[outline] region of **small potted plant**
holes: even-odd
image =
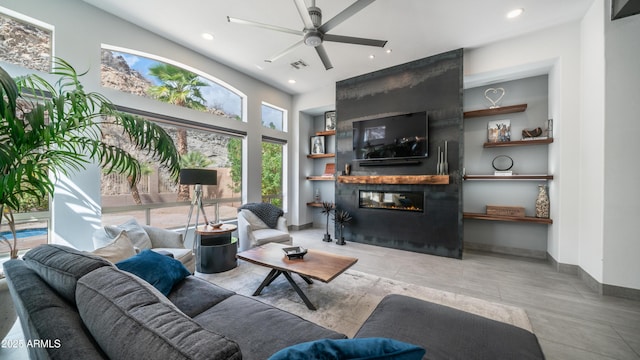
[[[328,229],[329,221],[329,217],[334,210],[334,205],[332,202],[328,202],[324,201],[323,203],[322,201],[322,213],[326,215],[326,232],[324,236],[323,241],[327,242],[331,242],[332,240]]]
[[[338,225],[339,232],[339,236],[340,237],[336,236],[337,239],[336,244],[341,245],[345,245],[346,243],[343,234],[344,226],[349,223],[352,219],[351,215],[346,211],[344,210],[339,210],[341,211],[336,210],[334,216],[334,220]]]

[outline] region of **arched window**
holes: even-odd
[[[218,116],[232,118],[242,121],[244,96],[227,84],[206,74],[173,61],[141,54],[131,50],[125,50],[103,45],[101,57],[101,83],[103,87],[107,87],[141,96],[152,98],[156,100],[210,113]]]

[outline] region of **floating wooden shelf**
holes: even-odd
[[[307,158],[315,159],[320,158],[330,158],[335,157],[335,154],[333,153],[329,153],[325,154],[311,154],[307,155]]]
[[[499,147],[525,146],[530,145],[541,145],[548,144],[553,142],[553,138],[548,138],[544,139],[524,140],[513,141],[501,142],[494,142],[490,143],[486,141],[483,146],[484,148]]]
[[[481,213],[474,213],[464,212],[462,216],[466,219],[484,220],[495,221],[518,222],[530,223],[545,224],[551,224],[553,223],[552,219],[539,218],[533,217],[521,217],[503,216],[489,215]]]
[[[506,106],[490,109],[486,109],[471,111],[464,112],[464,118],[469,118],[489,116],[496,115],[513,113],[526,111],[527,104],[517,104],[519,105]]]
[[[516,175],[506,176],[484,175],[466,175],[462,178],[465,180],[524,180],[553,180],[553,175]]]
[[[307,176],[306,178],[307,180],[318,181],[334,181],[335,179],[335,177],[333,176],[323,175],[321,176]]]
[[[335,130],[330,130],[328,131],[320,131],[315,133],[316,136],[329,136],[337,134]]]
[[[372,176],[338,176],[338,182],[348,184],[399,184],[422,185],[445,185],[449,184],[449,175],[380,175],[378,176],[374,175]]]
[[[323,206],[322,202],[309,202],[305,204],[310,207],[322,208]]]

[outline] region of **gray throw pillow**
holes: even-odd
[[[236,343],[220,335],[205,329],[181,312],[165,297],[154,288],[134,275],[109,267],[104,267],[88,274],[79,280],[76,292],[76,299],[79,313],[88,330],[104,352],[112,359],[157,359],[159,355],[167,359],[242,359],[240,349]]]
[[[91,255],[85,252],[61,245],[45,244],[32,249],[25,254],[23,258],[26,264],[32,269],[52,288],[68,301],[75,305],[75,298],[76,284],[79,279],[86,274],[100,267],[112,267],[113,265],[108,261],[97,256]]]

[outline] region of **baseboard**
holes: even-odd
[[[575,275],[579,278],[592,290],[598,294],[603,295],[634,300],[640,300],[640,289],[635,289],[600,283],[588,273],[578,265],[558,263],[550,254],[547,254],[547,258],[552,267],[555,268],[557,272]]]
[[[308,229],[313,228],[313,223],[306,223],[308,224],[294,225],[289,225],[288,228],[291,231],[296,231]]]
[[[482,251],[516,256],[532,258],[539,259],[547,259],[547,253],[544,251],[517,248],[479,243],[477,243],[464,241],[464,247],[465,249]]]

